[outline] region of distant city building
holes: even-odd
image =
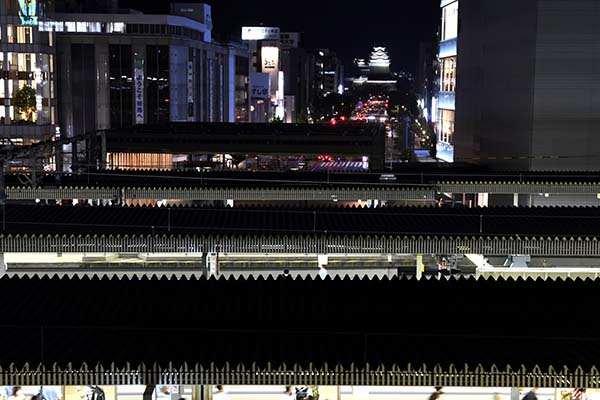
[[[251,122],[266,122],[276,118],[285,120],[285,93],[284,89],[285,75],[281,67],[281,52],[280,31],[279,27],[246,26],[241,28],[241,36],[243,41],[248,44],[251,57],[250,91],[251,95]]]
[[[433,112],[432,119],[436,124],[437,134],[437,157],[442,160],[448,162],[454,162],[455,105],[457,76],[457,55],[458,31],[459,9],[459,1],[453,0],[442,0],[441,4],[442,10],[442,16],[438,59],[439,81],[437,87],[437,95],[434,99],[435,105]]]
[[[57,122],[57,102],[58,96],[56,77],[56,36],[54,32],[49,32],[38,29],[38,24],[46,20],[48,14],[52,12],[51,3],[43,1],[29,2],[14,0],[0,1],[0,139],[3,144],[25,145],[49,139],[56,134]],[[27,109],[19,108],[17,95],[21,89],[23,94],[30,93],[35,101]],[[30,95],[25,99],[33,99]]]
[[[326,96],[331,93],[337,93],[342,94],[344,91],[344,68],[342,63],[335,53],[327,49],[318,49],[313,52],[315,58],[314,63],[314,83],[315,91],[318,96]]]
[[[440,69],[442,73],[439,104],[441,118],[438,122],[440,136],[454,146],[455,159],[469,161],[499,169],[550,170],[597,170],[600,166],[600,128],[597,122],[600,111],[600,103],[597,98],[600,81],[600,65],[596,49],[600,47],[600,32],[597,28],[598,2],[586,0],[555,1],[545,0],[507,0],[500,3],[494,0],[460,0],[460,8],[457,1],[443,1],[442,40],[440,44]],[[460,33],[457,28],[460,19]]]
[[[285,104],[285,122],[291,122],[306,123],[310,120],[314,80],[314,70],[315,58],[313,54],[300,46],[300,33],[281,33],[282,58],[281,63],[284,74],[289,78],[284,80]]]
[[[60,124],[64,134],[71,136],[100,129],[119,128],[139,124],[183,121],[230,122],[248,121],[249,104],[248,100],[249,56],[247,47],[236,43],[219,44],[211,39],[212,26],[210,5],[202,4],[188,4],[172,3],[170,15],[149,15],[138,13],[56,13],[51,20],[40,25],[40,30],[55,31],[57,35],[58,81],[60,96]],[[65,159],[66,166],[70,164],[68,155]]]
[[[259,27],[242,27],[242,39],[248,43],[252,54],[251,91],[251,122],[266,122],[276,118],[286,122],[310,122],[315,97],[324,96],[330,93],[343,93],[343,65],[334,53],[326,49],[308,51],[301,46],[301,34],[297,32],[281,32],[279,27]]]
[[[417,99],[421,114],[426,120],[431,121],[432,115],[434,94],[437,93],[438,82],[436,82],[437,76],[436,60],[437,52],[437,44],[432,42],[421,42],[419,48],[419,54],[416,72],[415,93],[416,91]]]
[[[178,121],[239,122],[249,121],[249,54],[247,46],[240,43],[219,43],[212,39],[211,6],[199,3],[171,3],[171,15],[148,15],[132,10],[121,10],[115,0],[71,0],[23,2],[19,0],[0,1],[0,99],[0,137],[4,143],[28,144],[60,135],[69,137],[104,129],[127,127],[138,124]],[[42,161],[47,168],[69,169],[77,148],[64,146],[65,155]],[[36,103],[27,109],[19,108],[16,95],[21,88],[31,88]]]

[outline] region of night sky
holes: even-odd
[[[328,48],[338,53],[348,68],[355,57],[368,58],[371,47],[375,45],[388,46],[392,60],[392,70],[415,72],[420,41],[435,40],[437,28],[439,24],[439,0],[306,0],[293,2],[289,0],[268,1],[262,0],[209,0],[204,2],[212,5],[213,31],[217,34],[239,36],[243,25],[279,26],[282,31],[299,31],[303,33],[303,48]],[[167,0],[152,1],[146,0],[121,0],[121,6],[134,8],[147,13],[167,13],[169,8]]]

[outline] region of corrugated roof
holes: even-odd
[[[536,365],[545,370],[567,366],[571,371],[579,366],[589,371],[600,360],[600,337],[593,320],[600,283],[593,281],[494,281],[467,279],[433,280],[386,279],[382,280],[287,280],[121,279],[73,279],[5,278],[0,279],[0,315],[4,316],[0,332],[0,367],[7,368],[11,363],[37,365],[124,364],[169,365],[195,364],[210,365],[293,365],[322,367],[326,365],[361,368],[366,365],[405,368],[409,365],[441,366],[445,371],[452,365],[491,366],[533,369]]]
[[[292,207],[250,207],[234,208],[212,207],[200,208],[112,207],[7,205],[6,210],[6,234],[42,233],[47,234],[155,234],[194,234],[227,233],[262,235],[273,234],[326,234],[429,235],[460,235],[585,236],[596,237],[600,232],[600,209],[556,207],[538,208],[482,208],[394,207],[375,208],[337,207],[308,208]]]

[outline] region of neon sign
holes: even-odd
[[[37,0],[18,0],[19,7],[19,16],[21,20],[22,25],[38,25],[37,6]]]

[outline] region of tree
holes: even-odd
[[[36,111],[36,91],[30,86],[25,86],[16,92],[12,100],[14,106],[18,108],[20,112],[27,113],[27,120],[31,122],[32,113]]]

